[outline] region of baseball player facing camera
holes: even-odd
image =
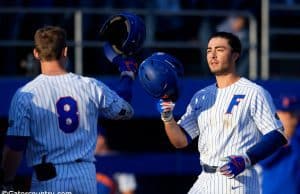
[[[5,190],[10,189],[22,158],[23,153],[26,149],[27,165],[34,167],[30,191],[65,192],[70,192],[74,194],[88,194],[97,193],[96,186],[96,172],[94,164],[94,153],[97,136],[97,124],[99,116],[111,119],[130,119],[133,115],[133,109],[129,103],[131,96],[131,84],[137,70],[136,62],[125,57],[114,61],[121,73],[121,81],[115,92],[100,81],[93,78],[83,76],[68,72],[65,67],[68,50],[66,39],[66,33],[61,27],[47,26],[37,30],[34,36],[35,47],[33,51],[35,58],[39,60],[41,65],[41,74],[21,88],[16,92],[12,100],[9,112],[9,126],[2,156],[1,188]]]
[[[260,86],[243,77],[240,77],[236,72],[236,64],[241,54],[241,42],[235,35],[225,32],[217,32],[210,37],[206,51],[208,65],[211,71],[215,76],[217,82],[195,93],[188,105],[184,114],[177,122],[174,120],[172,112],[175,106],[175,102],[170,100],[162,99],[158,102],[158,109],[161,114],[161,118],[164,123],[165,131],[171,143],[177,148],[181,148],[185,147],[194,139],[198,136],[198,149],[200,153],[200,164],[202,167],[202,172],[188,193],[191,194],[210,194],[214,193],[231,194],[247,194],[260,193],[260,189],[257,172],[253,167],[257,162],[269,156],[279,148],[287,143],[284,131],[283,126],[278,117],[270,94]]]

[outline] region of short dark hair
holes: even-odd
[[[61,56],[63,49],[67,46],[66,41],[66,34],[65,30],[59,27],[55,26],[46,26],[37,30],[34,36],[35,49],[36,49],[39,55],[40,60],[47,60],[45,61],[54,60],[58,60]]]
[[[228,40],[228,44],[230,45],[233,50],[233,52],[236,52],[240,54],[241,56],[242,47],[240,39],[235,35],[233,33],[221,31],[215,33],[210,36],[209,40],[213,38],[219,37],[224,38]]]

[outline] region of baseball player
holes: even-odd
[[[200,153],[200,161],[202,168],[202,172],[188,193],[191,194],[210,194],[214,193],[231,194],[248,194],[259,193],[260,191],[257,173],[253,167],[256,163],[270,155],[276,150],[287,142],[284,132],[283,126],[278,117],[270,95],[266,90],[245,78],[239,76],[236,72],[236,64],[241,54],[241,44],[239,39],[235,35],[225,32],[217,32],[210,37],[207,49],[207,61],[211,72],[215,75],[216,83],[198,91],[192,98],[188,105],[185,113],[177,123],[174,119],[172,112],[175,106],[174,102],[164,100],[160,100],[158,108],[161,113],[161,118],[164,123],[165,131],[171,143],[177,148],[181,148],[186,146],[194,139],[198,136],[198,149]]]
[[[299,97],[289,94],[280,96],[275,102],[277,113],[284,126],[286,135],[287,135],[289,142],[286,146],[281,147],[279,150],[274,153],[269,157],[259,163],[262,168],[262,193],[265,194],[286,193],[291,194],[300,194],[300,162],[300,151],[299,153],[300,145],[300,101]]]
[[[95,79],[89,77],[85,77],[68,72],[65,68],[67,60],[67,54],[66,33],[62,28],[53,26],[47,26],[37,30],[34,37],[35,47],[33,51],[35,58],[39,60],[41,65],[41,74],[21,88],[16,92],[12,100],[9,115],[9,127],[7,131],[7,136],[3,153],[1,178],[2,176],[1,184],[4,188],[12,182],[15,176],[17,168],[21,160],[23,151],[26,149],[26,154],[27,164],[34,168],[31,185],[31,191],[64,192],[70,192],[73,194],[85,194],[97,193],[96,186],[96,174],[95,167],[93,163],[97,134],[97,125],[98,117],[105,117],[109,119],[128,119],[132,117],[133,111],[131,105],[103,83]],[[132,79],[132,71],[136,68],[135,64],[129,64],[124,57],[124,61],[119,60],[119,66],[122,71],[121,82],[131,83],[127,81]],[[130,85],[127,84],[128,90],[131,91]],[[126,93],[123,87],[122,94]],[[130,74],[125,74],[127,70]]]

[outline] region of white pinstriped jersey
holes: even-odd
[[[198,146],[202,161],[208,164],[217,166],[221,165],[220,161],[220,157],[224,157],[230,155],[234,155],[245,154],[248,149],[259,141],[262,135],[276,129],[283,128],[280,120],[275,117],[276,111],[271,97],[268,92],[261,87],[242,77],[239,81],[225,88],[220,89],[214,84],[207,87],[196,93],[189,104],[185,113],[178,122],[188,133],[193,138],[199,135],[199,142]]]
[[[104,84],[94,79],[77,75],[72,73],[55,76],[40,75],[20,89],[15,94],[12,101],[9,113],[9,118],[10,126],[7,133],[8,135],[23,136],[30,136],[26,151],[27,164],[30,166],[41,163],[42,156],[46,155],[46,161],[56,164],[72,162],[78,159],[85,161],[94,161],[94,153],[97,134],[97,121],[99,116],[103,116],[112,119],[120,118],[119,112],[123,109],[133,114],[132,107]]]
[[[263,135],[273,130],[282,128],[282,124],[276,115],[276,110],[274,106],[273,101],[269,93],[261,87],[243,77],[233,84],[225,88],[218,88],[213,84],[199,91],[194,95],[189,104],[185,113],[177,123],[194,139],[199,135],[198,143],[198,147],[200,154],[200,161],[212,166],[220,166],[224,164],[220,159],[230,155],[240,155],[245,154],[248,149],[258,142]],[[240,173],[245,180],[237,184],[246,184],[236,191],[230,190],[230,185],[236,185],[236,179],[229,179],[222,175],[203,173],[205,174],[199,176],[200,181],[193,186],[190,193],[249,193],[258,193],[259,188],[257,180],[257,173],[253,172],[253,168]],[[247,180],[248,175],[251,177]],[[226,186],[229,181],[231,183]]]

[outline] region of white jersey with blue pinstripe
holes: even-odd
[[[27,163],[31,166],[41,163],[42,157],[46,155],[46,161],[56,164],[72,162],[78,159],[86,161],[94,161],[94,153],[97,134],[97,121],[99,116],[103,116],[111,119],[120,118],[119,112],[124,109],[128,112],[133,112],[132,107],[104,84],[94,79],[77,75],[72,73],[62,75],[54,76],[40,75],[17,91],[13,98],[9,113],[9,118],[10,126],[7,133],[8,135],[23,136],[29,136],[30,138],[27,146],[26,153]]]
[[[185,113],[177,123],[193,138],[198,136],[198,147],[200,154],[200,158],[201,162],[214,166],[220,166],[225,163],[220,161],[220,158],[231,155],[240,155],[245,154],[247,150],[259,141],[262,135],[277,129],[282,129],[282,124],[276,115],[276,110],[274,106],[273,101],[269,93],[261,87],[245,78],[242,78],[233,84],[225,88],[218,88],[213,84],[199,91],[194,95],[189,104]],[[210,190],[206,188],[206,192],[190,192],[193,193],[218,193],[220,190],[217,185],[221,184],[220,188],[226,188],[220,181],[219,183]],[[235,181],[235,179],[224,179],[225,176],[220,175],[219,179],[231,181]],[[249,185],[253,184],[257,186],[257,181],[247,181]],[[247,174],[255,174],[246,170],[241,176]],[[251,188],[251,192],[255,191],[260,188]],[[217,176],[215,175],[204,175],[207,176]],[[211,180],[206,178],[207,182]],[[226,191],[219,193],[228,193]],[[245,188],[244,184],[241,188]],[[237,193],[245,193],[242,191]],[[229,193],[234,193],[232,190]]]

